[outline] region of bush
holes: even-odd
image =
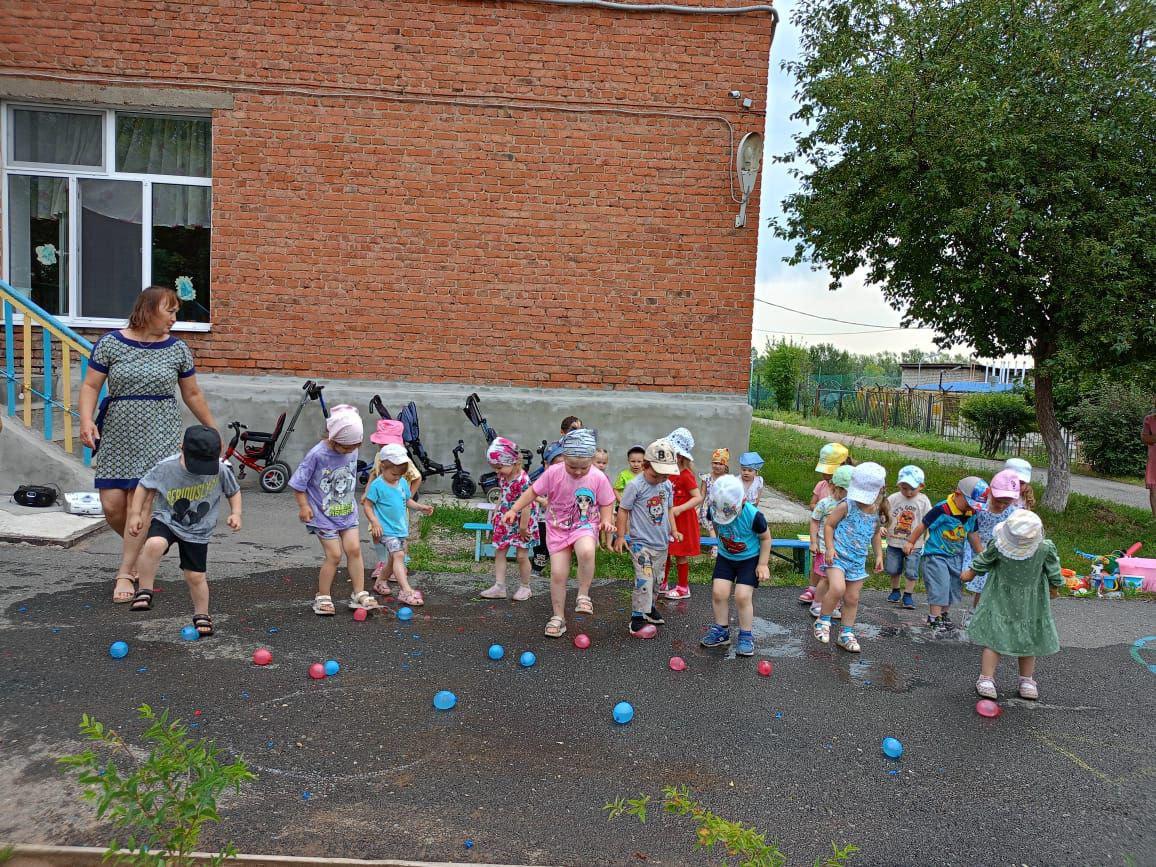
[[[1152,395],[1137,384],[1106,384],[1084,396],[1071,412],[1072,426],[1082,445],[1085,458],[1095,471],[1118,476],[1144,476],[1148,448],[1139,440],[1144,418],[1152,410]]]
[[[1034,413],[1020,393],[1006,393],[978,394],[969,396],[960,403],[959,414],[974,428],[980,441],[980,449],[985,456],[994,458],[1002,445],[1007,438],[1020,436],[1034,429],[1035,421]]]
[[[805,348],[783,341],[768,350],[762,362],[762,372],[774,393],[778,409],[790,409],[794,408],[797,387],[806,375],[810,356]]]

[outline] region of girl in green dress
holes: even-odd
[[[1051,540],[1043,540],[1042,520],[1033,512],[1024,509],[1017,511],[996,527],[992,542],[962,575],[961,580],[968,581],[978,573],[989,576],[978,607],[968,627],[969,640],[982,647],[981,672],[975,688],[982,697],[994,700],[997,696],[994,678],[1001,654],[1018,656],[1019,672],[1018,694],[1023,699],[1038,700],[1038,686],[1034,678],[1036,657],[1059,652],[1059,639],[1050,608],[1050,600],[1062,582],[1058,553]]]

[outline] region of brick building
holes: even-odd
[[[414,4],[97,0],[4,4],[0,10],[0,122],[3,177],[3,276],[90,338],[121,324],[137,290],[153,282],[180,283],[187,297],[178,326],[222,401],[240,386],[227,375],[362,380],[434,398],[454,384],[489,387],[491,399],[516,398],[516,387],[580,390],[615,413],[646,402],[640,392],[676,393],[703,402],[735,441],[745,420],[758,210],[752,199],[745,228],[736,228],[735,147],[744,133],[763,130],[769,52],[776,18],[770,7],[622,10],[597,1],[567,7],[546,1],[434,0]]]

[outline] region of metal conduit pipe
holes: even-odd
[[[591,7],[630,12],[664,12],[676,14],[699,15],[737,15],[753,13],[769,13],[777,26],[781,18],[775,6],[764,4],[734,7],[708,7],[671,4],[640,4],[621,2],[614,0],[515,0],[515,2],[560,6]]]

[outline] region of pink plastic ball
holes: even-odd
[[[975,706],[977,713],[986,718],[996,718],[1002,713],[1002,709],[996,702],[989,699],[980,699]]]
[[[674,671],[682,671],[687,669],[687,663],[681,656],[672,656],[669,661],[669,668]]]
[[[579,633],[574,637],[573,642],[574,646],[579,649],[586,649],[590,647],[591,641],[589,636],[584,633]]]
[[[363,609],[356,609],[353,614],[353,619],[358,622],[362,622],[366,620],[368,616],[367,610]]]
[[[310,666],[308,672],[310,678],[317,680],[324,679],[326,676],[324,665],[320,663],[315,663]]]
[[[773,669],[772,663],[767,660],[761,660],[757,666],[757,671],[760,676],[765,677],[770,677],[772,673]]]
[[[270,664],[273,658],[271,653],[268,649],[260,648],[255,650],[252,657],[253,663],[259,666],[265,666]]]

